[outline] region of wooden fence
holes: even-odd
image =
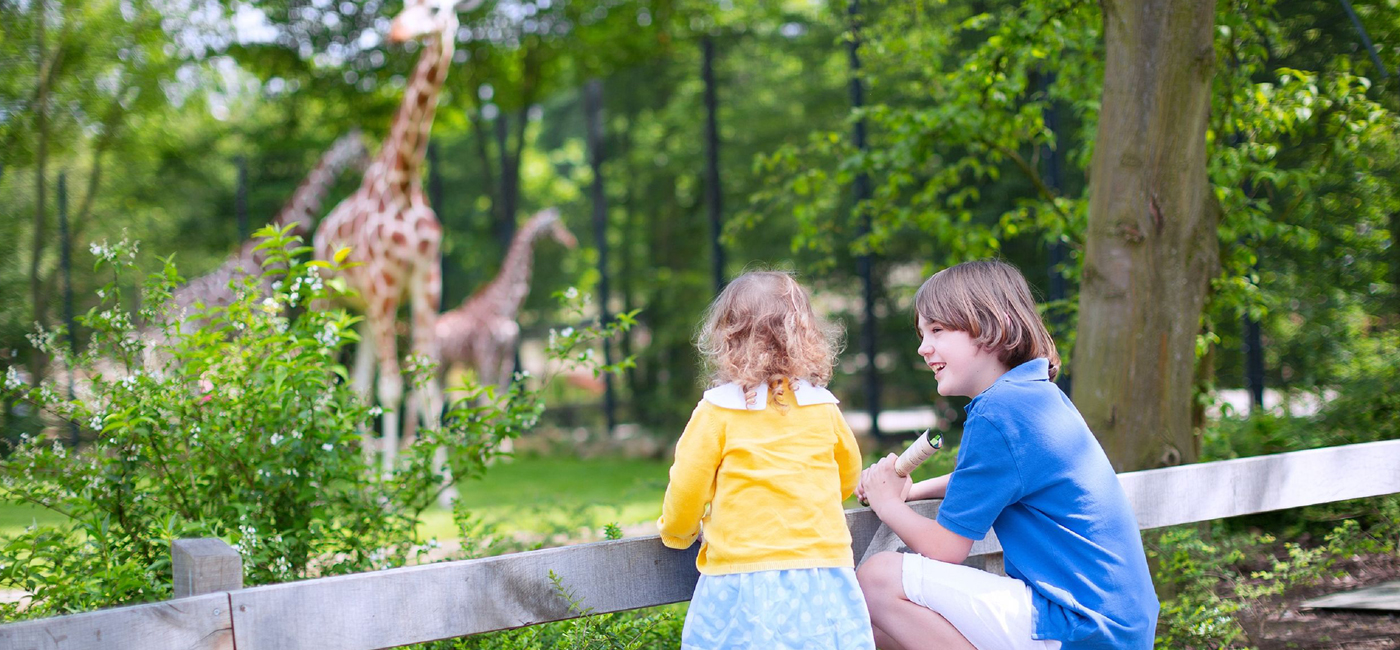
[[[601,614],[688,600],[698,576],[694,566],[696,550],[666,550],[654,535],[464,561],[449,562],[242,589],[236,554],[217,540],[180,540],[173,549],[177,595],[189,595],[169,601],[10,624],[0,626],[0,650],[230,650],[321,649],[370,650],[499,630],[576,617],[549,580],[551,570],[591,612]],[[1120,474],[1142,530],[1234,516],[1400,492],[1400,442],[1394,440]],[[856,560],[876,551],[899,548],[899,542],[866,508],[847,512]],[[992,536],[974,545],[970,562],[983,562],[992,570],[999,561],[999,545]],[[938,501],[914,503],[915,509],[930,517],[937,513]]]

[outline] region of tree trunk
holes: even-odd
[[[1191,425],[1195,345],[1210,279],[1218,268],[1219,246],[1216,230],[1220,211],[1208,181],[1206,134],[1215,57],[1212,43],[1216,0],[1102,0],[1106,61],[1102,107],[1091,171],[1089,221],[1080,298],[1078,342],[1074,351],[1075,401],[1119,471],[1178,464],[1196,458]]]

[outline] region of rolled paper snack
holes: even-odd
[[[930,457],[933,453],[941,448],[941,434],[935,434],[931,441],[929,437],[931,430],[926,430],[895,460],[895,473],[902,478],[906,477],[917,467]]]

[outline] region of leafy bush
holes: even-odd
[[[1232,644],[1248,638],[1248,631],[1236,615],[1251,602],[1280,594],[1291,587],[1313,583],[1332,570],[1337,560],[1360,554],[1386,554],[1395,552],[1395,539],[1400,527],[1395,500],[1375,500],[1392,517],[1369,529],[1353,519],[1342,522],[1325,535],[1320,545],[1310,546],[1292,542],[1280,545],[1276,537],[1268,533],[1234,532],[1217,521],[1210,535],[1221,539],[1213,542],[1203,537],[1200,528],[1190,526],[1167,529],[1154,539],[1144,539],[1147,553],[1154,566],[1154,583],[1163,596],[1157,631],[1156,648],[1173,649],[1240,647]]]
[[[0,465],[0,500],[41,505],[65,516],[63,523],[33,527],[0,542],[0,586],[30,593],[28,602],[0,604],[0,620],[43,616],[170,597],[169,544],[177,538],[215,536],[230,541],[242,556],[247,585],[395,567],[412,561],[434,544],[416,533],[417,519],[444,488],[432,458],[437,447],[448,450],[447,469],[459,480],[481,475],[502,442],[533,426],[544,407],[531,381],[516,381],[503,392],[468,384],[438,426],[422,428],[390,476],[378,475],[362,451],[362,435],[373,428],[378,409],[364,404],[337,360],[358,319],[342,311],[311,310],[310,304],[344,294],[343,284],[320,274],[336,264],[299,259],[310,250],[282,232],[266,228],[258,233],[267,256],[263,276],[239,280],[236,300],[226,307],[203,308],[188,321],[174,310],[171,295],[180,279],[171,260],[144,282],[140,330],[121,307],[123,278],[133,270],[134,245],[94,246],[98,267],[110,268],[113,280],[100,291],[101,305],[78,320],[94,334],[84,353],[70,360],[55,343],[63,332],[39,332],[33,340],[83,380],[79,399],[62,399],[54,385],[26,386],[14,368],[7,370],[0,399],[19,399],[61,421],[78,423],[96,439],[76,452],[43,431],[27,432]],[[550,342],[553,357],[589,364],[589,345],[631,325],[625,320],[603,327],[582,327]],[[482,532],[460,507],[455,518],[466,533]],[[467,552],[486,554],[500,545],[494,542],[472,546]],[[416,382],[434,371],[429,363],[416,363]],[[262,295],[262,282],[272,286],[272,296]]]

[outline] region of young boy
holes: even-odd
[[[1026,650],[1147,650],[1153,646],[1158,606],[1133,512],[1106,456],[1072,403],[1052,381],[1060,365],[1054,344],[1036,310],[1026,281],[1014,267],[993,260],[960,264],[935,274],[922,285],[916,298],[919,353],[934,373],[941,396],[971,396],[955,471],[914,485],[894,474],[893,454],[864,471],[857,492],[914,553],[878,553],[857,570],[869,606],[877,647],[886,649],[947,648]],[[962,566],[973,543],[994,528],[1003,547],[1006,577]],[[935,521],[923,517],[906,505],[906,500],[944,498]]]

